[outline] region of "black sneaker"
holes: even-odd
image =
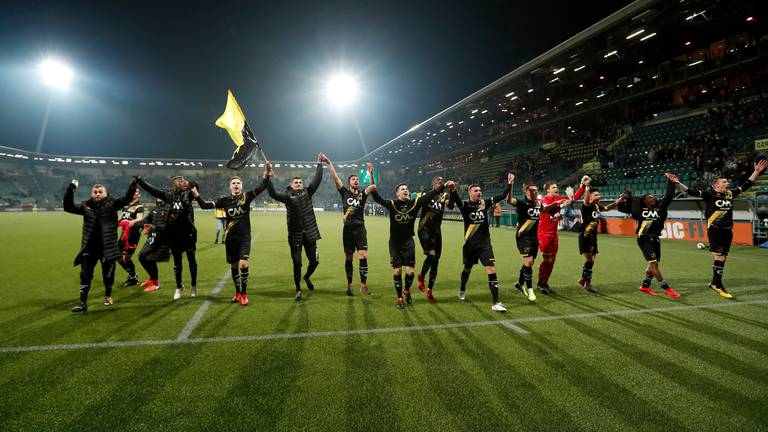
[[[72,312],[77,313],[82,312],[86,312],[88,309],[87,305],[84,303],[82,302],[78,305],[72,308]]]
[[[314,286],[310,279],[306,276],[303,277],[305,278],[303,278],[309,290],[312,291],[314,290]]]
[[[351,297],[355,295],[354,294],[351,288],[348,287],[346,291],[346,295]]]
[[[412,297],[410,291],[411,290],[404,290],[403,293],[405,296],[405,302],[409,305],[413,304],[412,303]]]
[[[515,282],[514,287],[524,295],[527,296],[527,294],[526,290],[519,282]]]
[[[302,300],[302,293],[301,291],[297,291],[295,297],[294,301],[298,302]]]
[[[554,291],[550,288],[548,284],[539,284],[538,283],[537,288],[542,294],[549,295],[554,294]]]
[[[139,282],[137,277],[131,277],[129,276],[126,280],[121,286],[124,287],[128,287],[138,285]]]

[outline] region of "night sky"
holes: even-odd
[[[78,155],[227,159],[234,147],[226,133],[212,124],[224,109],[227,88],[232,88],[254,131],[272,160],[310,160],[323,150],[334,160],[356,159],[364,153],[357,128],[371,150],[624,6],[629,1],[452,2],[448,1],[318,2],[156,2],[49,2],[31,1],[3,2],[0,25],[0,145],[33,150],[49,98],[54,99],[43,152]],[[324,100],[323,85],[328,76],[341,69],[358,76],[363,92],[355,106],[339,111]],[[69,92],[61,94],[40,84],[36,66],[48,53],[65,60],[75,69],[75,79]]]

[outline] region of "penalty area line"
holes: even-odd
[[[557,321],[650,314],[657,314],[707,309],[719,309],[739,306],[768,304],[768,300],[752,300],[754,301],[734,302],[688,306],[679,306],[642,309],[627,309],[612,311],[531,317],[506,320],[492,320],[472,322],[377,328],[366,329],[274,334],[243,336],[231,336],[203,338],[184,338],[156,340],[117,341],[109,342],[39,345],[0,347],[0,353],[9,353],[43,351],[131,347],[138,346],[157,346],[224,343],[231,342],[259,341],[304,338],[333,337],[372,334],[404,333],[419,331],[431,331],[448,329],[497,326],[503,326],[523,335],[531,333],[518,324],[548,321]]]

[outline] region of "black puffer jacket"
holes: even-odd
[[[166,220],[170,207],[167,203],[158,203],[141,222],[142,226],[150,225],[145,242],[140,255],[151,261],[166,262],[169,260],[171,254],[166,237]]]
[[[136,185],[133,181],[123,197],[117,198],[110,196],[99,202],[90,199],[75,205],[74,198],[75,185],[70,184],[65,193],[63,200],[63,207],[66,212],[83,216],[82,238],[81,247],[74,261],[75,266],[81,264],[83,255],[98,221],[101,230],[102,250],[102,257],[106,260],[117,259],[121,254],[118,244],[117,233],[118,219],[117,212],[123,207],[129,204],[133,198],[136,189]]]
[[[286,188],[285,193],[280,193],[275,190],[270,178],[266,179],[267,191],[272,198],[285,204],[287,211],[287,221],[289,242],[292,244],[302,242],[305,234],[308,241],[315,241],[321,239],[315,216],[312,201],[312,197],[321,183],[323,171],[322,164],[318,162],[315,175],[309,185],[304,189],[295,192],[291,187]]]
[[[169,205],[168,213],[166,219],[166,226],[167,240],[171,247],[177,247],[186,250],[194,250],[197,236],[194,221],[194,209],[193,204],[194,198],[190,190],[166,191],[153,186],[141,178],[138,178],[138,184],[145,190],[153,196],[160,199]]]

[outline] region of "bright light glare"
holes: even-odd
[[[351,76],[344,73],[339,73],[330,78],[326,85],[326,94],[329,99],[339,107],[346,106],[352,103],[357,97],[359,91],[357,81]]]
[[[44,85],[64,90],[69,89],[73,74],[71,69],[63,63],[54,59],[45,59],[39,66],[39,71]]]

